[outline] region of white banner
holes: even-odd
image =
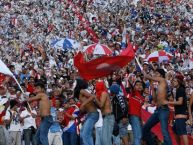
[[[13,79],[14,77],[14,79],[18,85],[21,91],[24,93],[19,83],[13,74],[1,59],[0,62],[0,73],[11,76]]]

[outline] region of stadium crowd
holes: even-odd
[[[168,145],[172,144],[171,138],[169,134],[167,124],[171,125],[178,144],[182,141],[187,145],[193,134],[193,90],[193,2],[190,0],[156,0],[152,1],[138,0],[24,0],[5,0],[0,2],[0,58],[9,68],[19,82],[23,90],[23,93],[13,78],[0,73],[0,145],[19,145],[23,144],[28,145],[76,145],[80,144],[89,145],[107,145],[118,145],[122,144],[127,145],[131,144],[138,145],[145,144],[150,145],[162,143],[157,137],[155,133],[150,133],[150,128],[160,121],[164,144]],[[92,44],[95,40],[85,28],[88,24],[96,35],[99,42],[108,46],[113,52],[113,56],[117,55],[123,50],[127,48],[127,44],[130,43],[135,47],[135,54],[139,62],[133,60],[128,65],[106,77],[88,81],[83,80],[74,66],[73,61],[74,56],[86,46]],[[73,49],[53,48],[51,44],[53,40],[62,38],[70,38],[75,40],[80,43],[79,47]],[[153,62],[146,61],[146,57],[153,52],[163,50],[173,55],[170,60]],[[142,109],[152,114],[149,120],[146,123],[141,116]],[[85,18],[88,22],[78,20],[77,13]],[[78,7],[75,14],[73,4]],[[140,69],[139,63],[142,65],[143,70]],[[154,140],[150,138],[153,134]]]

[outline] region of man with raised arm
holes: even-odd
[[[156,111],[154,113],[145,124],[143,128],[143,137],[147,144],[148,145],[154,145],[155,143],[151,135],[151,128],[152,128],[159,122],[160,122],[162,134],[164,138],[164,145],[172,145],[172,143],[168,130],[169,111],[169,109],[167,103],[167,83],[165,79],[165,71],[162,69],[156,69],[155,72],[155,76],[153,76],[149,75],[144,72],[143,73],[145,78],[150,80],[151,81],[158,82],[158,86],[152,89],[155,91],[153,96],[155,101],[156,101],[157,107]]]
[[[49,145],[48,140],[48,133],[49,129],[52,124],[53,120],[52,116],[50,114],[50,102],[48,97],[45,92],[45,87],[43,83],[36,83],[35,86],[35,93],[38,94],[34,97],[28,99],[27,101],[29,102],[37,100],[39,101],[39,114],[41,117],[41,123],[39,128],[36,134],[37,144],[48,145]]]

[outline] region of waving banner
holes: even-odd
[[[134,59],[135,55],[135,54],[130,44],[120,55],[116,56],[105,56],[92,60],[88,62],[84,59],[84,55],[80,52],[74,57],[74,64],[77,69],[78,69],[80,76],[86,80],[90,80],[102,77],[105,77],[109,75],[113,72],[118,70],[127,65],[130,61]]]

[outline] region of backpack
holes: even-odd
[[[118,95],[114,97],[111,102],[112,102],[113,109],[113,113],[115,117],[115,119],[118,123],[123,117],[127,117],[128,115],[128,105],[126,101],[124,96],[120,95]]]

